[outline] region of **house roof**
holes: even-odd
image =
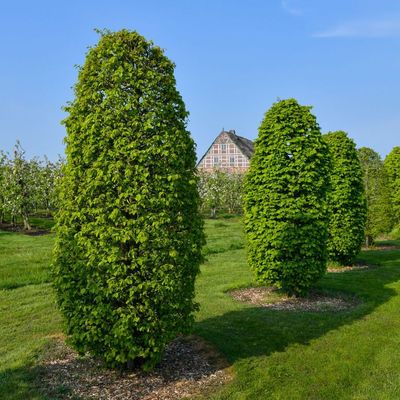
[[[254,152],[254,143],[250,140],[246,138],[239,136],[234,133],[236,132],[232,130],[230,131],[225,131],[225,132],[229,137],[236,145],[245,156],[249,159],[251,158]]]
[[[241,136],[236,135],[235,131],[233,130],[228,131],[222,130],[220,133],[214,140],[210,146],[204,154],[199,161],[197,165],[199,165],[203,159],[207,154],[211,148],[218,138],[220,136],[225,133],[239,149],[242,153],[243,155],[249,159],[251,158],[254,152],[254,143],[250,140]]]

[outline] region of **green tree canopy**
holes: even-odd
[[[349,264],[353,262],[355,257],[359,252],[364,239],[364,235],[366,219],[366,205],[363,182],[363,176],[360,162],[354,141],[348,137],[346,133],[342,131],[326,133],[324,138],[329,147],[332,161],[331,180],[331,189],[328,195],[330,216],[329,225],[328,248],[329,258],[334,261],[344,264]]]
[[[367,204],[367,217],[365,229],[366,243],[367,246],[373,243],[374,239],[380,235],[391,232],[392,224],[392,214],[390,194],[387,175],[380,155],[371,148],[363,147],[358,150],[358,155],[362,166],[365,193]]]
[[[259,135],[255,142],[255,152],[251,160],[251,165],[245,180],[244,208],[245,212],[245,228],[247,233],[249,262],[259,282],[274,285],[284,289],[290,294],[298,295],[306,293],[314,282],[325,274],[326,267],[327,210],[326,195],[329,184],[329,163],[327,146],[323,140],[316,119],[310,111],[311,107],[301,106],[293,98],[275,103],[267,112],[259,128]]]
[[[393,224],[400,228],[400,147],[398,146],[393,148],[391,152],[386,156],[384,163],[385,169],[388,177],[390,189],[391,201],[393,212],[392,219],[393,217]]]
[[[195,171],[195,146],[186,127],[187,112],[176,86],[173,64],[160,49],[135,32],[123,30],[118,32],[104,32],[98,44],[89,50],[75,86],[75,100],[65,108],[69,115],[64,122],[67,130],[66,145],[66,163],[60,191],[60,210],[56,219],[56,243],[54,261],[54,273],[59,305],[64,314],[71,343],[81,352],[88,351],[103,358],[110,366],[140,365],[144,369],[152,368],[159,359],[167,343],[179,333],[187,333],[193,321],[192,313],[196,308],[194,301],[194,284],[201,260],[201,248],[204,240],[202,221],[198,213],[199,201]]]

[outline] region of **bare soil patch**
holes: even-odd
[[[206,392],[231,380],[231,375],[227,361],[218,354],[214,348],[198,337],[191,336],[177,338],[168,346],[161,362],[152,372],[146,373],[140,370],[124,371],[105,369],[100,361],[90,356],[80,357],[60,340],[54,342],[54,348],[49,352],[52,356],[41,361],[40,387],[44,387],[45,394],[61,399],[67,399],[132,400],[164,400],[179,399]]]
[[[280,291],[273,287],[250,287],[252,288],[239,289],[229,292],[232,297],[237,300],[243,302],[275,310],[290,311],[309,311],[313,312],[336,311],[342,311],[350,309],[356,306],[359,302],[356,298],[339,294],[331,295],[316,291],[311,291],[307,297],[289,297],[285,295]]]
[[[31,236],[39,236],[51,233],[52,232],[48,229],[32,228],[31,230],[27,230],[22,227],[24,226],[19,225],[15,225],[7,223],[0,223],[0,230],[11,232],[16,232],[25,234]]]

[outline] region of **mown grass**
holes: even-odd
[[[210,220],[206,222],[208,242],[204,251],[207,260],[197,281],[197,300],[201,305],[194,332],[214,344],[233,366],[234,381],[208,397],[216,399],[400,399],[400,250],[372,250],[361,253],[359,262],[379,266],[375,268],[327,274],[317,285],[319,289],[330,292],[339,292],[357,296],[362,301],[355,309],[341,312],[318,312],[274,311],[237,302],[225,293],[230,289],[254,285],[252,274],[247,267],[241,223],[239,219],[225,220]],[[38,371],[34,366],[35,360],[51,337],[61,332],[61,320],[54,303],[54,296],[49,281],[49,264],[53,235],[33,237],[12,233],[0,234],[0,399],[49,399],[42,395],[35,379]],[[399,241],[390,244],[400,245]]]
[[[51,251],[53,244],[53,235],[44,235],[39,237],[0,231],[0,289],[12,289],[27,285],[46,283],[50,281],[49,265],[51,256]]]
[[[217,399],[400,399],[400,255],[400,250],[382,250],[362,252],[359,262],[381,266],[377,268],[348,271],[340,273],[330,273],[316,285],[321,290],[356,295],[363,302],[351,311],[318,313],[310,312],[276,311],[242,304],[231,299],[224,293],[233,288],[253,285],[252,277],[246,264],[245,253],[243,249],[229,251],[231,233],[228,228],[216,226],[216,222],[208,223],[208,229],[212,229],[212,247],[227,251],[209,255],[198,281],[198,298],[202,306],[195,331],[214,344],[234,366],[235,376],[233,383],[210,397]],[[235,240],[241,240],[236,231]]]
[[[0,399],[44,399],[35,386],[36,371],[31,368],[44,345],[49,341],[51,336],[57,334],[61,331],[61,318],[55,305],[54,296],[50,283],[50,271],[49,267],[54,239],[53,235],[29,236],[20,233],[0,232],[0,395]]]

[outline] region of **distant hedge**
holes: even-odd
[[[186,127],[187,110],[176,88],[173,63],[167,59],[162,50],[135,32],[124,30],[117,32],[103,32],[99,43],[88,51],[84,66],[80,69],[73,102],[65,108],[69,115],[64,122],[67,130],[66,145],[67,160],[61,189],[60,210],[56,218],[56,243],[54,261],[55,284],[59,304],[65,317],[70,341],[81,354],[87,351],[104,359],[108,365],[126,367],[137,365],[145,369],[151,369],[159,359],[167,343],[180,333],[188,332],[193,322],[194,300],[194,284],[201,260],[201,248],[204,241],[202,220],[199,215],[198,179],[195,174],[195,146]]]
[[[314,282],[324,275],[326,268],[327,210],[326,196],[329,185],[329,161],[327,145],[322,138],[316,119],[310,112],[311,107],[299,105],[294,98],[277,102],[267,111],[259,129],[259,135],[255,142],[255,152],[251,160],[251,165],[245,180],[244,206],[245,212],[245,228],[247,236],[249,262],[259,282],[266,284],[272,284],[282,288],[290,294],[299,295],[305,294]]]
[[[331,260],[344,264],[351,264],[358,253],[364,240],[364,235],[366,219],[366,201],[364,193],[363,179],[363,175],[355,144],[353,140],[349,138],[345,132],[341,131],[327,133],[324,138],[329,147],[332,162],[331,179],[331,189],[328,196],[329,208],[328,253]]]

